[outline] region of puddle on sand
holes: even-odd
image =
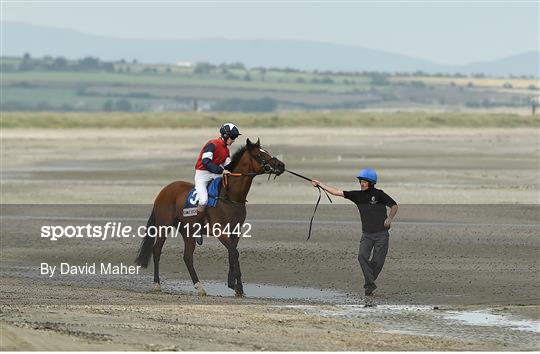
[[[369,301],[359,296],[350,295],[334,290],[283,286],[260,284],[243,284],[247,297],[256,298],[290,300],[298,300],[302,303],[274,306],[282,308],[294,308],[299,309],[309,315],[325,317],[343,318],[375,324],[380,332],[410,335],[418,335],[445,338],[463,341],[488,341],[506,346],[510,345],[521,350],[534,350],[538,348],[540,328],[540,321],[517,318],[509,314],[492,314],[489,309],[475,310],[468,310],[436,309],[432,306],[420,305],[401,305],[379,304]],[[204,286],[208,294],[215,296],[233,297],[234,293],[221,282],[205,282]],[[176,281],[161,285],[165,291],[193,294],[197,293],[190,282]],[[319,306],[325,304],[330,306]]]
[[[370,307],[363,305],[339,305],[322,307],[315,305],[302,304],[304,305],[291,305],[279,306],[299,309],[310,315],[325,317],[344,318],[378,326],[380,332],[410,335],[418,335],[444,338],[463,341],[488,341],[506,346],[510,346],[522,350],[537,350],[540,336],[540,321],[529,319],[518,318],[510,314],[492,314],[490,309],[469,310],[436,309],[432,306],[398,305],[377,305]]]
[[[509,315],[493,314],[488,310],[474,311],[467,311],[433,310],[433,306],[375,304],[371,307],[363,298],[349,295],[335,290],[258,284],[244,284],[244,290],[247,296],[253,298],[311,301],[337,305],[334,309],[324,309],[311,305],[283,305],[278,307],[296,308],[304,310],[306,313],[315,314],[325,317],[338,317],[352,319],[367,319],[382,316],[407,316],[411,314],[422,317],[424,321],[436,318],[446,321],[458,321],[465,325],[503,328],[529,332],[540,333],[540,321],[520,319],[516,319]],[[215,296],[234,297],[234,292],[221,282],[205,282],[204,286],[208,295]],[[164,291],[168,291],[197,294],[191,282],[169,282],[163,285]]]
[[[316,301],[327,303],[347,303],[360,301],[360,299],[335,290],[310,288],[283,286],[260,284],[244,284],[244,291],[247,296],[251,298],[279,299],[288,300]],[[214,296],[234,297],[234,292],[227,287],[225,283],[217,282],[204,282],[204,287],[208,295]],[[168,282],[162,286],[165,291],[178,291],[184,293],[190,293],[197,294],[191,282]]]
[[[540,321],[516,319],[510,318],[507,316],[497,314],[493,314],[483,311],[468,311],[461,312],[451,311],[444,317],[447,319],[459,321],[467,325],[482,326],[488,326],[505,327],[516,330],[540,333]]]
[[[307,312],[314,313],[327,317],[340,317],[352,319],[364,319],[376,316],[394,315],[397,316],[408,316],[409,320],[411,315],[419,316],[425,321],[438,318],[444,321],[458,321],[465,325],[487,327],[493,327],[510,329],[529,332],[540,333],[540,321],[525,319],[517,319],[511,315],[495,314],[490,313],[489,309],[473,311],[437,310],[435,311],[432,306],[398,305],[378,305],[371,307],[367,307],[364,305],[342,305],[330,310],[326,309],[320,309],[315,306],[305,305],[298,306]]]

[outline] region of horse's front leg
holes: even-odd
[[[236,284],[234,289],[237,297],[243,297],[244,295],[243,287],[241,279],[241,273],[239,261],[239,253],[237,247],[239,239],[239,237],[234,236],[231,238],[231,242],[236,252],[235,251],[234,258],[234,264],[235,276]]]
[[[195,288],[197,291],[199,296],[207,296],[206,292],[201,282],[200,282],[194,267],[193,260],[193,256],[195,248],[195,238],[191,237],[184,237],[184,252],[183,259],[187,268]]]
[[[237,296],[243,295],[243,289],[240,281],[240,289],[238,286],[238,280],[240,276],[238,259],[239,255],[238,251],[228,235],[222,235],[217,239],[227,248],[228,252],[229,265],[228,278],[227,284],[230,289],[235,290]]]
[[[236,268],[236,278],[235,295],[238,297],[244,297],[245,293],[244,295],[243,285],[241,279],[241,274],[239,262],[238,257],[237,258],[236,265],[235,270]]]
[[[240,278],[241,277],[239,265],[239,253],[237,249],[233,247],[229,251],[229,266],[228,283],[228,287],[235,290],[237,296],[243,294],[243,290]]]

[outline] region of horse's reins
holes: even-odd
[[[229,186],[228,185],[228,177],[232,177],[251,176],[256,176],[260,174],[258,173],[236,173],[230,172],[232,173],[225,174],[223,175],[222,184],[225,187]]]
[[[312,225],[314,218],[316,212],[321,199],[321,189],[323,190],[327,197],[331,204],[332,203],[333,203],[331,199],[326,190],[325,190],[317,184],[316,188],[317,187],[319,194],[313,214],[310,220],[310,222],[307,240],[309,240],[311,235],[312,227]],[[290,173],[291,174],[308,181],[310,182],[313,180],[309,178],[300,174],[294,172],[287,169],[285,169],[285,171]]]
[[[269,179],[272,173],[268,172],[258,173],[254,172],[248,173],[236,173],[230,172],[232,173],[225,174],[223,175],[222,184],[225,187],[229,186],[228,185],[228,177],[235,177],[252,176],[252,177],[265,174],[269,174]]]
[[[261,173],[256,172],[238,173],[232,172],[224,175],[223,178],[223,185],[225,188],[228,184],[228,177],[230,176],[234,177],[251,176],[256,176],[265,174],[269,174],[268,179],[270,179],[271,175],[275,173],[275,177],[277,177],[275,170],[266,160],[262,158],[258,158],[250,155],[251,160],[255,159],[263,168],[265,172],[259,172]],[[270,161],[275,158],[276,157],[271,157]]]

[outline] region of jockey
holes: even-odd
[[[205,214],[205,210],[208,199],[207,185],[218,176],[228,174],[227,166],[230,162],[230,155],[228,147],[232,145],[237,137],[241,135],[237,127],[231,123],[225,123],[220,129],[220,137],[211,140],[207,142],[200,152],[195,165],[195,187],[198,197],[197,216],[199,220],[204,220]]]

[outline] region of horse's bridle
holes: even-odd
[[[268,179],[270,179],[271,175],[274,174],[276,179],[278,174],[275,169],[270,163],[278,158],[272,156],[268,161],[260,156],[261,155],[254,156],[248,151],[250,157],[250,161],[252,170],[254,170],[253,161],[255,161],[260,164],[263,169],[263,172],[256,172],[238,173],[232,172],[223,176],[223,186],[226,187],[228,186],[228,176],[235,177],[256,177],[254,176],[269,174]],[[233,201],[229,199],[228,201],[237,204],[243,204],[247,201],[239,202]]]
[[[250,152],[250,156],[251,160],[254,160],[260,164],[264,171],[265,172],[259,173],[256,175],[269,174],[269,179],[272,174],[275,174],[275,177],[277,177],[276,169],[269,163],[278,159],[274,156],[271,156],[270,160],[267,161],[259,155],[255,156],[252,156]]]

